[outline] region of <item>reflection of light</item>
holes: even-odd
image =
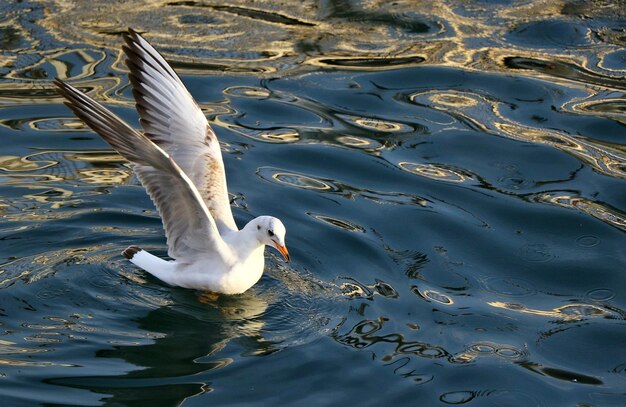
[[[368,290],[363,286],[359,284],[349,283],[344,282],[340,286],[343,295],[347,297],[354,298],[370,297],[372,294],[372,292]]]
[[[415,294],[429,301],[434,301],[441,304],[446,305],[450,305],[454,304],[454,300],[449,296],[445,294],[435,290],[429,289],[421,289],[416,286],[411,287],[411,291]]]
[[[8,78],[20,80],[26,78],[30,80],[36,80],[38,79],[47,81],[53,76],[63,79],[71,78],[75,79],[88,77],[94,75],[96,66],[105,60],[106,56],[102,51],[94,49],[74,49],[67,51],[57,52],[38,62],[20,70],[14,71],[7,75]],[[40,78],[31,76],[27,76],[26,72],[36,71],[47,72],[46,65],[49,65],[52,71]],[[81,69],[79,73],[70,71],[78,67]],[[80,60],[82,64],[76,64],[75,60]]]
[[[609,315],[609,312],[597,306],[586,304],[570,304],[549,310],[532,309],[520,304],[503,302],[487,302],[487,304],[493,307],[505,309],[520,313],[554,318],[567,321],[572,320],[579,320],[588,317],[596,317]]]
[[[434,290],[424,290],[422,293],[425,298],[445,305],[452,305],[454,302],[451,297],[448,296],[444,294]]]
[[[361,117],[344,114],[337,114],[336,116],[354,125],[370,130],[393,133],[398,132],[407,132],[412,130],[412,128],[405,124],[369,117]]]
[[[443,92],[437,91],[431,91],[427,92],[419,93],[410,96],[410,100],[413,102],[418,102],[423,103],[423,99],[426,97],[430,101],[430,105],[438,109],[448,110],[448,107],[457,108],[466,108],[475,106],[479,104],[479,101],[475,99],[479,96],[462,92],[455,92],[447,91]]]
[[[339,228],[353,232],[361,232],[361,233],[365,232],[365,229],[359,225],[353,223],[348,221],[332,217],[326,215],[318,214],[310,212],[307,212],[307,215],[311,216],[323,222]]]
[[[246,132],[246,135],[253,135],[265,141],[277,143],[287,143],[299,141],[300,137],[299,133],[295,130],[291,129],[279,129],[281,130],[269,131],[264,131]]]
[[[112,151],[44,151],[22,157],[10,156],[0,156],[0,170],[9,172],[9,174],[0,174],[13,179],[35,178],[40,182],[60,181],[71,179],[80,179],[89,183],[121,183],[131,178],[131,170],[120,166],[107,168],[101,165],[96,170],[91,165],[98,164],[123,163],[127,162],[122,157]],[[88,168],[79,168],[79,165],[88,165]],[[54,174],[40,172],[40,170],[46,170]]]
[[[536,196],[537,201],[579,210],[620,229],[626,230],[626,215],[619,211],[608,207],[600,203],[585,198],[570,196],[572,195],[563,195],[544,193]]]
[[[62,98],[51,84],[37,83],[30,81],[27,82],[21,81],[19,82],[12,82],[0,83],[0,103],[10,106],[13,105],[22,105],[26,103],[35,104],[45,104],[54,101],[61,101]],[[110,97],[109,92],[121,83],[121,79],[117,77],[105,77],[107,78],[84,79],[79,82],[72,82],[72,85],[82,90],[88,90],[88,94],[97,100],[127,106],[131,104],[129,100],[122,100]]]
[[[311,177],[298,174],[290,173],[286,173],[276,173],[272,175],[272,178],[281,183],[301,188],[309,189],[324,190],[330,190],[331,188],[329,185],[322,181],[315,179]]]
[[[29,189],[44,190],[46,191],[40,193],[34,194],[30,194],[24,195],[24,198],[32,199],[40,203],[52,203],[51,208],[56,209],[60,208],[62,205],[72,203],[78,203],[75,200],[71,201],[66,198],[72,197],[73,193],[72,191],[62,188],[58,187],[40,186],[33,185],[28,187]]]
[[[504,123],[496,122],[493,124],[508,137],[513,139],[541,144],[548,144],[558,149],[569,153],[588,163],[595,169],[605,174],[616,177],[622,178],[626,178],[626,158],[623,153],[616,149],[586,140],[580,137],[575,137],[553,131],[541,129],[536,129],[512,123]]]
[[[257,174],[264,178],[264,179],[276,181],[281,184],[287,185],[299,188],[323,191],[337,191],[338,188],[326,181],[318,179],[305,175],[296,173],[286,172],[266,167],[258,169]]]
[[[5,185],[11,185],[26,189],[31,191],[21,196],[3,200],[0,205],[5,220],[18,220],[27,218],[32,221],[41,220],[59,219],[73,216],[70,212],[52,212],[48,209],[56,209],[80,203],[83,196],[103,193],[102,191],[91,189],[83,191],[79,189],[67,188],[66,180],[77,180],[87,184],[99,184],[103,185],[120,184],[127,184],[133,178],[131,169],[116,163],[126,162],[118,155],[109,151],[94,151],[43,151],[22,157],[10,156],[0,156],[0,176]],[[41,211],[32,207],[32,201],[47,205],[47,209]]]
[[[35,155],[24,156],[26,157],[8,156],[0,156],[0,170],[5,171],[13,172],[22,171],[34,171],[50,167],[59,163],[52,161],[36,161],[30,159]]]
[[[50,362],[41,362],[33,361],[29,360],[29,361],[22,360],[4,359],[0,358],[0,365],[9,366],[17,366],[32,367],[53,366],[72,367],[76,367],[77,365],[68,364],[64,363]]]
[[[40,131],[57,132],[61,129],[64,131],[84,131],[87,127],[82,121],[78,119],[66,118],[47,118],[41,119],[33,120],[29,122],[29,127],[34,130]]]
[[[357,118],[354,122],[359,125],[363,127],[368,128],[375,130],[387,132],[398,132],[407,127],[401,124],[369,118]]]
[[[403,170],[432,179],[443,181],[459,183],[468,181],[473,179],[471,177],[465,174],[460,170],[452,169],[440,164],[420,164],[408,162],[400,162],[399,165]]]
[[[361,148],[370,148],[376,145],[371,141],[360,137],[352,136],[338,136],[337,141],[344,145]]]
[[[183,1],[124,3],[117,4],[115,12],[117,18],[106,21],[92,10],[109,6],[105,0],[85,2],[52,1],[56,11],[36,18],[46,35],[64,40],[62,51],[52,51],[24,68],[22,58],[2,55],[3,66],[17,66],[22,70],[39,66],[42,60],[65,65],[56,70],[60,74],[77,71],[81,67],[70,68],[66,54],[74,52],[73,58],[93,69],[108,55],[119,55],[120,34],[128,25],[146,33],[147,38],[175,67],[186,72],[205,73],[209,71],[244,71],[271,72],[299,67],[322,66],[376,70],[413,66],[422,63],[445,65],[485,71],[500,71],[508,69],[500,63],[504,56],[550,57],[598,71],[607,55],[620,50],[622,32],[611,27],[593,29],[600,46],[596,47],[575,45],[578,52],[556,52],[552,34],[538,42],[530,43],[514,37],[521,24],[525,27],[543,26],[547,16],[563,16],[566,21],[570,20],[561,3],[540,2],[500,4],[497,11],[461,1],[447,3],[395,2],[392,12],[379,1],[350,4],[349,10],[342,10],[331,2],[324,2],[314,7],[308,2],[284,2],[279,6],[267,0],[216,5],[201,1]],[[594,2],[582,2],[579,13],[591,19],[621,12],[621,2],[608,3],[602,7],[593,7]],[[41,38],[30,38],[33,30],[21,29],[20,36],[28,43],[36,43]],[[564,35],[564,41],[559,48],[569,45],[569,37]],[[123,70],[116,61],[112,65],[116,71]],[[22,51],[23,45],[11,51]],[[68,46],[79,50],[67,51]]]
[[[571,111],[582,114],[599,117],[606,117],[620,122],[626,124],[626,99],[620,98],[603,98],[600,100],[593,100],[581,102],[576,101],[570,105],[565,105],[564,108],[570,107]]]
[[[233,86],[225,89],[224,93],[231,96],[235,96],[253,98],[259,99],[260,98],[266,98],[270,97],[270,91],[264,88],[245,86]]]
[[[113,169],[103,169],[101,170],[83,170],[79,171],[79,173],[83,182],[95,184],[124,184],[131,176],[130,171],[125,171]]]
[[[416,104],[450,112],[452,116],[467,124],[487,133],[500,134],[511,139],[540,144],[548,145],[571,154],[588,163],[595,169],[605,174],[621,178],[626,178],[626,157],[622,148],[618,145],[574,136],[557,131],[523,125],[509,119],[503,114],[503,103],[466,91],[447,91],[426,91],[416,93],[410,96],[410,100]],[[436,169],[413,167],[404,169],[424,176],[443,177]],[[572,108],[577,111],[590,105],[581,103]],[[618,105],[614,100],[612,108],[620,110]],[[598,105],[601,101],[593,100],[593,104]],[[612,116],[624,116],[616,112]]]
[[[457,363],[467,363],[472,362],[479,357],[499,357],[510,360],[519,360],[527,356],[527,352],[522,349],[519,349],[511,345],[501,344],[493,342],[478,342],[469,345],[465,351],[455,355],[450,360]]]
[[[127,161],[118,154],[114,152],[103,151],[103,152],[98,151],[90,152],[84,151],[86,152],[75,152],[64,154],[64,158],[74,161],[78,161],[92,163],[102,163],[123,162]]]

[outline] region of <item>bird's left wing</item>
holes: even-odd
[[[167,152],[189,177],[195,185],[213,217],[220,232],[237,230],[230,206],[223,161],[218,140],[201,110],[176,73],[159,53],[136,31],[129,29],[128,33],[123,35],[126,44],[123,49],[127,57],[126,63],[130,71],[129,76],[140,119],[145,135]]]
[[[187,257],[203,252],[218,256],[228,252],[210,213],[194,184],[170,155],[149,139],[126,124],[122,119],[82,92],[58,79],[54,82],[60,94],[67,99],[66,105],[81,119],[125,158],[135,164],[134,168],[160,213],[167,238],[169,256],[176,258]]]

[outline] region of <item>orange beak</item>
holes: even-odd
[[[275,246],[277,249],[283,256],[287,262],[290,262],[290,256],[286,247],[279,244],[280,243],[275,243]]]

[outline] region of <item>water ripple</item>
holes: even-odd
[[[332,398],[335,404],[371,404],[383,394],[386,404],[623,405],[624,343],[623,237],[626,230],[623,183],[626,178],[625,121],[624,8],[620,2],[486,2],[395,2],[392,8],[384,1],[268,2],[202,1],[132,2],[43,0],[0,3],[0,131],[5,144],[0,163],[0,257],[1,397],[6,405],[55,404],[199,404],[233,402],[241,404],[289,404],[307,394],[307,401]],[[53,77],[65,78],[133,125],[137,123],[120,37],[129,26],[141,30],[178,72],[219,135],[226,165],[234,216],[239,223],[263,212],[281,217],[288,227],[293,263],[285,264],[269,250],[263,279],[247,294],[230,298],[168,287],[121,258],[120,250],[136,243],[164,258],[166,247],[159,218],[128,164],[67,110],[50,82]],[[532,393],[509,385],[532,382]],[[308,389],[296,380],[306,370]],[[109,19],[93,10],[107,10]]]
[[[270,167],[262,167],[257,170],[257,175],[264,180],[300,189],[325,193],[329,193],[338,194],[346,198],[351,199],[358,197],[381,204],[402,205],[417,205],[421,207],[428,207],[429,201],[421,197],[399,192],[387,192],[364,189],[346,184],[339,181],[316,177],[299,173],[286,171]]]
[[[545,405],[533,394],[515,389],[491,389],[489,390],[467,391],[454,391],[445,393],[440,396],[440,399],[443,403],[455,405],[466,404],[478,399],[486,399],[489,404],[496,405],[512,405],[517,404],[540,407]]]
[[[626,215],[620,211],[610,207],[605,204],[581,197],[556,192],[538,194],[532,197],[537,201],[567,208],[576,209],[619,229],[626,230]]]
[[[601,317],[605,317],[613,314],[613,312],[607,309],[595,305],[578,303],[579,304],[571,304],[551,309],[534,309],[518,303],[512,303],[493,301],[487,304],[493,307],[504,309],[522,314],[527,314],[553,318],[558,320],[571,321],[578,321],[588,318]]]
[[[377,132],[390,133],[404,133],[414,131],[415,128],[406,124],[368,117],[359,117],[342,114],[337,114],[336,117],[338,117],[349,123],[367,130],[372,130]]]
[[[475,176],[467,171],[444,164],[422,164],[407,162],[401,162],[397,165],[402,169],[408,172],[423,176],[424,177],[440,181],[459,183],[477,183]]]
[[[357,232],[364,233],[366,229],[357,224],[344,220],[325,215],[309,212],[307,212],[307,215],[311,216],[316,219],[325,223],[339,228],[345,230],[352,232]]]

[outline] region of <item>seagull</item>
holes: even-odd
[[[129,29],[123,36],[125,43],[123,47],[134,97],[143,133],[136,130],[92,98],[57,77],[54,82],[68,107],[122,156],[133,164],[133,170],[156,206],[165,231],[170,261],[158,257],[136,246],[130,246],[122,252],[123,256],[139,267],[169,285],[224,294],[241,294],[258,282],[264,271],[264,249],[266,245],[273,246],[290,262],[290,257],[285,244],[286,228],[279,219],[269,216],[260,216],[252,220],[239,230],[233,218],[228,195],[225,171],[218,139],[201,110],[176,73],[159,53],[136,31]]]

